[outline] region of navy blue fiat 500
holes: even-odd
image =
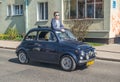
[[[25,64],[29,63],[29,61],[36,61],[48,63],[60,64],[63,70],[68,71],[70,71],[75,70],[76,66],[85,65],[85,66],[89,66],[93,64],[96,56],[95,57],[96,52],[95,48],[94,48],[87,44],[82,42],[78,41],[77,40],[74,36],[70,31],[66,29],[65,32],[58,31],[54,30],[49,29],[51,28],[46,27],[40,28],[34,28],[32,29],[28,32],[23,40],[16,50],[17,55],[20,63]]]

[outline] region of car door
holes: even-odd
[[[37,60],[38,59],[37,55],[37,51],[36,50],[39,45],[37,42],[37,35],[38,31],[31,31],[31,32],[27,34],[27,37],[26,35],[23,45],[24,43],[25,48],[30,59],[31,60]]]
[[[38,42],[40,45],[39,49],[40,49],[37,55],[39,56],[36,56],[40,59],[38,60],[41,61],[51,63],[58,63],[59,54],[58,51],[58,45],[59,47],[57,40],[57,39],[54,34],[53,32],[49,31],[43,31],[38,33],[39,37]]]
[[[60,56],[58,50],[58,46],[59,46],[57,42],[45,42],[45,53],[44,58],[46,62],[57,63],[58,63],[59,58]]]

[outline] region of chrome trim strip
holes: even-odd
[[[80,60],[79,63],[87,63],[89,61],[95,60],[97,58],[91,58],[93,59],[85,60]]]

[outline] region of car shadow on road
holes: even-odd
[[[63,71],[61,67],[60,66],[60,65],[53,64],[45,63],[40,62],[30,61],[28,65],[27,63],[27,65],[40,67],[53,69]],[[14,58],[7,60],[12,63],[20,64],[20,61],[19,63],[18,58]],[[86,69],[87,68],[83,66],[81,67],[77,67],[76,70],[81,70],[81,71]],[[23,65],[23,64],[22,63],[22,65]]]

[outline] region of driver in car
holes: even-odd
[[[60,20],[60,16],[59,12],[54,12],[54,17],[51,21],[51,28],[54,30],[59,30],[63,32],[65,32],[64,26],[63,25],[61,21]]]

